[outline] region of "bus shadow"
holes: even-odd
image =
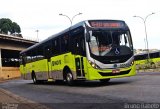
[[[132,81],[111,81],[106,83],[102,83],[98,81],[87,81],[85,82],[81,82],[74,85],[76,87],[97,87],[108,86],[119,85],[128,84]]]
[[[76,81],[72,86],[68,86],[65,82],[61,81],[49,82],[43,82],[35,84],[34,83],[30,83],[28,84],[37,85],[46,85],[61,86],[76,87],[98,87],[107,86],[120,85],[129,84],[133,82],[134,81],[128,81],[130,80],[126,81],[128,80],[124,81],[113,81],[115,80],[111,81],[110,81],[106,83],[101,83],[101,82],[97,80],[98,81]]]

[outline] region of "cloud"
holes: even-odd
[[[74,24],[80,21],[88,19],[116,19],[125,20],[126,22],[129,26],[130,27],[133,38],[134,44],[136,48],[145,47],[140,43],[144,42],[144,36],[145,38],[143,22],[139,19],[138,18],[134,18],[131,16],[137,15],[143,17],[154,11],[159,12],[159,0],[0,0],[1,4],[0,9],[0,17],[10,18],[13,21],[17,22],[20,26],[22,30],[22,34],[27,38],[27,37],[31,37],[35,38],[36,34],[35,30],[39,29],[39,39],[43,39],[49,36],[65,29],[69,27],[70,23],[68,19],[67,18],[63,16],[59,16],[59,12],[67,15],[71,18],[76,14],[80,12],[84,13],[83,14],[79,16],[78,16],[73,20],[73,24]],[[157,38],[160,34],[159,30],[160,20],[160,13],[159,15],[158,13],[147,19],[147,27],[148,37],[156,43],[159,44],[152,38]],[[155,47],[154,44],[150,44],[150,47]]]

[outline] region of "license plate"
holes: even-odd
[[[113,72],[111,73],[115,74],[120,73],[120,70],[119,69],[115,69],[111,71]]]

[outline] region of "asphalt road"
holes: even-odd
[[[56,109],[76,109],[106,109],[108,108],[113,109],[128,108],[129,105],[130,107],[133,103],[137,103],[139,107],[140,106],[145,103],[160,103],[160,72],[153,72],[155,73],[149,72],[151,73],[140,73],[135,76],[131,77],[124,78],[112,79],[109,83],[105,84],[103,84],[98,81],[90,81],[79,83],[74,86],[68,86],[63,83],[64,82],[58,83],[52,83],[54,82],[40,84],[38,85],[33,84],[32,81],[24,80],[14,80],[10,81],[0,84],[0,88],[2,88],[11,91],[11,92],[26,98],[43,104],[51,108]],[[160,106],[157,107],[160,108]],[[141,105],[138,104],[140,103]]]

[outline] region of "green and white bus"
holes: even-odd
[[[142,65],[148,64],[152,65],[149,67],[152,68],[160,67],[160,51],[158,50],[156,51],[149,52],[149,60],[148,57],[148,52],[137,54],[133,57],[135,57],[135,64],[140,66],[145,67]]]
[[[74,83],[75,80],[99,80],[102,82],[108,82],[112,78],[118,78],[132,76],[136,74],[134,61],[133,46],[132,39],[129,28],[125,22],[120,20],[87,20],[76,24],[65,30],[57,34],[56,34],[41,42],[36,44],[21,52],[20,53],[21,62],[20,67],[21,74],[24,79],[33,79],[34,84],[35,83],[42,80],[63,80],[70,85]]]

